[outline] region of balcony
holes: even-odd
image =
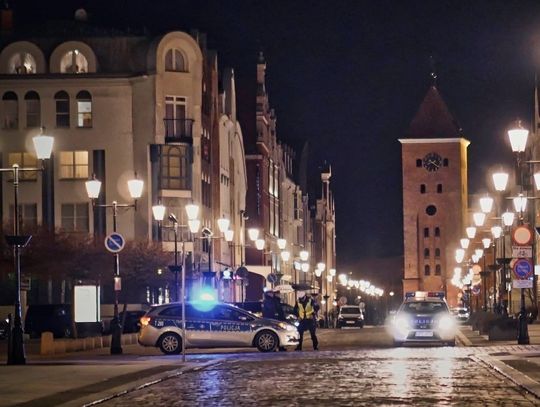
[[[192,136],[193,119],[172,119],[164,118],[165,136],[165,143],[183,143],[192,144],[193,141]]]

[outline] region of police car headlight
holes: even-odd
[[[438,322],[438,326],[441,330],[448,331],[453,330],[455,327],[455,320],[449,315],[445,315],[441,316]]]
[[[403,316],[397,316],[394,320],[394,322],[393,323],[395,328],[399,330],[407,330],[410,326],[410,321],[407,317]]]
[[[277,326],[281,329],[289,331],[294,331],[295,329],[295,327],[289,324],[282,322],[278,323]]]

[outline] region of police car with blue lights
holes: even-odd
[[[445,344],[451,346],[455,346],[456,326],[456,320],[450,312],[449,308],[444,298],[444,292],[431,292],[418,291],[414,292],[407,292],[404,301],[395,315],[391,325],[392,333],[394,341],[394,345],[399,346],[405,343],[423,343],[432,342]]]
[[[208,301],[186,302],[186,337],[184,342],[182,335],[182,303],[172,303],[154,306],[140,319],[141,327],[138,337],[139,344],[145,346],[159,347],[164,354],[177,354],[181,352],[183,344],[188,348],[251,347],[255,347],[262,352],[271,352],[281,347],[297,345],[299,341],[299,334],[296,327],[288,323],[275,320],[260,318],[233,305]]]

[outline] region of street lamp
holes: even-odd
[[[8,244],[13,247],[14,266],[16,277],[16,291],[14,309],[14,320],[9,337],[7,365],[22,365],[26,363],[26,359],[23,338],[23,331],[21,311],[21,276],[20,249],[25,247],[29,242],[32,236],[28,235],[24,236],[20,235],[19,204],[19,192],[20,172],[38,172],[43,170],[43,167],[35,168],[20,167],[17,163],[12,166],[7,168],[1,168],[0,172],[8,172],[12,174],[12,182],[14,190],[14,224],[12,236],[6,235],[5,237]],[[36,155],[39,160],[46,160],[50,158],[54,141],[53,137],[44,135],[45,128],[41,127],[41,133],[37,136],[33,137],[33,141]]]
[[[134,202],[133,204],[119,204],[116,200],[109,204],[101,204],[95,203],[99,196],[102,182],[97,180],[94,175],[93,179],[86,182],[86,188],[88,196],[91,199],[93,208],[99,207],[106,208],[112,208],[113,212],[113,232],[117,233],[117,216],[118,208],[136,208],[137,199],[142,196],[143,185],[143,181],[135,178],[127,182],[130,195]],[[110,350],[111,354],[122,354],[121,340],[122,328],[119,319],[118,311],[119,293],[121,290],[121,281],[119,265],[119,253],[113,253],[114,259],[114,289],[115,293],[114,312],[113,320],[111,322],[111,346]]]

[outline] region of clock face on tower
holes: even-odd
[[[426,155],[423,159],[423,165],[426,170],[432,172],[436,171],[441,167],[442,163],[442,158],[439,154],[431,152],[431,153],[426,154]]]

